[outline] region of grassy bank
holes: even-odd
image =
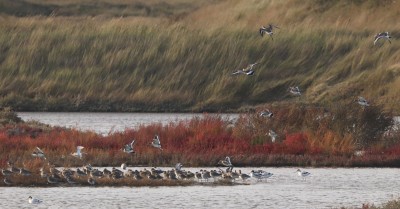
[[[380,42],[374,47],[373,36],[378,32],[389,30],[396,37],[399,3],[388,1],[335,1],[331,3],[317,0],[304,2],[295,0],[277,1],[207,1],[202,3],[178,1],[163,3],[155,0],[147,3],[140,1],[104,1],[94,4],[84,1],[56,1],[50,5],[47,1],[3,3],[0,30],[0,106],[13,106],[16,110],[33,111],[235,111],[241,108],[268,103],[296,100],[287,92],[288,86],[299,86],[303,93],[300,102],[327,105],[337,101],[348,102],[361,95],[377,105],[383,105],[386,110],[393,110],[399,113],[399,73],[398,56],[399,44],[394,40],[392,44]],[[253,77],[235,77],[230,74],[252,62],[260,62]],[[276,31],[274,40],[258,35],[258,28],[270,22],[277,24],[282,28]],[[27,7],[33,9],[28,11],[22,10]]]

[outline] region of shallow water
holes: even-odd
[[[295,174],[296,168],[241,168],[242,172],[248,172],[253,169],[262,169],[274,173],[273,177],[264,182],[248,181],[251,185],[221,186],[207,186],[207,184],[193,186],[161,187],[67,187],[45,188],[30,188],[4,187],[0,188],[0,208],[7,208],[167,208],[227,208],[231,207],[240,208],[338,208],[342,206],[349,206],[360,207],[364,203],[372,203],[379,205],[400,196],[400,183],[397,179],[400,169],[385,168],[381,169],[361,168],[348,169],[342,168],[310,168],[304,169],[313,174],[305,180]],[[27,198],[31,195],[40,199],[44,202],[35,206],[29,205]],[[186,168],[186,170],[198,170],[201,168]]]
[[[181,187],[71,187],[37,188],[0,187],[0,208],[166,208],[226,208],[230,207],[241,208],[339,208],[343,206],[351,206],[360,208],[363,203],[371,203],[379,205],[393,199],[400,197],[400,183],[397,179],[400,170],[391,168],[356,168],[352,169],[338,168],[306,168],[312,175],[304,181],[295,173],[296,168],[260,168],[275,174],[266,182],[249,181],[251,185],[221,186],[200,185]],[[202,114],[134,113],[17,113],[23,120],[35,120],[55,126],[61,126],[86,130],[92,130],[98,133],[105,134],[117,131],[122,131],[126,128],[135,128],[155,122],[165,124],[176,121],[189,119],[202,116]],[[29,195],[42,199],[43,203],[34,206],[27,203]],[[234,120],[239,115],[235,114],[222,114],[221,116]],[[254,168],[242,168],[242,171],[247,173]],[[188,170],[198,170],[201,168],[184,168]]]
[[[179,113],[88,113],[79,113],[75,112],[71,113],[59,112],[18,112],[17,115],[26,121],[33,120],[54,126],[59,126],[81,130],[90,130],[105,135],[114,132],[119,132],[123,131],[127,128],[137,128],[141,125],[148,125],[154,123],[159,123],[166,124],[183,120],[188,120],[197,117],[203,117],[205,114]],[[238,117],[238,114],[218,114],[224,119],[233,120]],[[210,115],[216,115],[215,113]]]

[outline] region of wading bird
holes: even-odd
[[[257,170],[257,171],[252,170],[250,174],[251,177],[255,178],[259,181],[262,181],[263,179],[267,179],[271,177],[273,175],[272,173],[261,170]]]
[[[89,177],[87,182],[91,185],[95,185],[96,183],[96,182],[93,178]]]
[[[29,196],[28,200],[30,204],[38,204],[42,202],[43,201],[38,199],[31,197],[33,196]]]
[[[299,176],[300,176],[305,180],[306,177],[312,174],[306,171],[301,171],[300,169],[296,169],[298,170],[296,171]]]
[[[5,177],[3,181],[5,185],[9,186],[13,184],[13,183],[10,179],[6,178]]]

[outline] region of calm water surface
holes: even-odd
[[[230,207],[241,208],[339,208],[343,206],[351,206],[360,208],[363,203],[371,203],[379,205],[393,199],[400,197],[400,181],[397,180],[400,173],[400,169],[384,168],[375,169],[369,168],[357,168],[353,169],[311,168],[305,169],[313,174],[305,181],[301,180],[295,173],[296,168],[261,168],[275,174],[268,182],[258,182],[251,181],[250,185],[224,186],[217,186],[201,185],[182,187],[73,187],[37,188],[0,187],[0,208],[226,208]],[[106,134],[117,131],[122,131],[127,128],[134,128],[153,123],[160,123],[164,124],[203,116],[203,114],[125,113],[33,113],[21,112],[17,114],[24,120],[35,120],[55,126],[61,126],[86,130],[92,130],[102,134]],[[27,200],[30,195],[43,199],[43,203],[39,205],[29,205]],[[237,118],[238,114],[222,114],[221,116],[233,121]],[[250,172],[253,168],[242,168],[242,172]]]
[[[295,173],[296,168],[261,168],[275,174],[266,182],[249,181],[251,185],[223,186],[211,186],[203,185],[180,187],[70,187],[42,188],[30,188],[4,187],[0,188],[0,208],[339,208],[343,206],[352,206],[360,208],[363,203],[371,203],[378,205],[400,196],[400,181],[397,181],[400,169],[370,169],[366,168],[346,169],[340,168],[336,169],[328,168],[306,168],[312,175],[304,181]],[[40,199],[44,202],[35,206],[27,204],[30,195]],[[249,172],[252,168],[242,168],[242,172]]]
[[[81,130],[90,130],[105,135],[110,133],[123,131],[127,128],[136,128],[142,125],[146,125],[154,123],[159,123],[166,124],[183,120],[188,120],[197,117],[203,117],[205,114],[177,113],[85,113],[45,112],[19,112],[18,115],[25,121],[33,120],[54,126],[60,126],[70,128],[75,128]],[[238,117],[238,114],[219,114],[223,119],[232,120]]]

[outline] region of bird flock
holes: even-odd
[[[267,34],[273,41],[274,29],[275,28],[279,29],[281,28],[277,26],[272,24],[268,24],[268,26],[262,26],[259,28],[259,32],[261,36],[262,37]],[[244,75],[251,76],[255,74],[254,66],[261,63],[257,62],[256,63],[250,64],[245,68],[236,71],[231,74],[233,75]],[[389,34],[389,32],[380,32],[382,33],[377,33],[374,38],[374,45],[377,45],[376,44],[379,40],[383,39],[387,40],[391,45],[391,38],[392,38]],[[297,86],[291,86],[287,89],[289,93],[294,96],[299,97],[302,95],[300,88]],[[360,96],[355,100],[363,109],[371,105],[369,103],[364,97]],[[278,135],[274,130],[270,130],[264,135],[268,135],[271,139],[271,142],[275,142],[276,138],[277,140]],[[263,111],[261,111],[259,116],[268,118],[272,118],[274,114],[269,110],[267,109]]]
[[[251,170],[248,174],[244,173],[240,170],[232,172],[233,166],[228,156],[224,159],[219,161],[217,165],[227,167],[226,171],[219,168],[209,170],[201,169],[195,172],[184,170],[182,163],[177,163],[174,168],[165,170],[154,167],[150,169],[144,168],[140,170],[133,170],[123,164],[121,166],[121,170],[114,167],[110,170],[106,168],[102,170],[93,167],[89,164],[74,169],[70,168],[60,168],[50,167],[49,173],[46,173],[42,167],[40,170],[41,178],[47,178],[48,184],[55,185],[73,185],[102,186],[97,181],[101,179],[110,179],[113,181],[127,180],[134,181],[177,181],[187,181],[204,183],[225,182],[230,182],[234,183],[247,182],[253,180],[253,182],[267,182],[267,179],[273,176],[275,174],[262,170]],[[311,174],[311,173],[298,169],[294,172],[305,181]],[[39,204],[43,202],[42,200],[31,196],[29,196],[28,201],[31,204]],[[82,181],[78,181],[74,179],[87,179],[86,183],[82,185]]]
[[[217,163],[217,169],[213,169],[209,170],[203,169],[193,172],[189,170],[184,170],[182,163],[177,163],[172,169],[164,169],[153,167],[150,169],[144,168],[140,170],[130,168],[124,163],[121,164],[121,169],[115,168],[110,169],[106,168],[102,169],[92,167],[90,164],[75,168],[57,168],[53,165],[49,165],[49,169],[40,168],[39,173],[40,178],[46,179],[48,185],[52,185],[61,186],[65,185],[80,186],[103,186],[99,181],[106,179],[112,182],[116,182],[124,180],[124,182],[133,181],[157,181],[161,182],[166,181],[179,181],[207,183],[210,182],[230,182],[234,183],[247,182],[253,180],[253,182],[265,182],[275,174],[262,170],[252,170],[248,173],[244,173],[240,170],[233,170],[234,167],[229,156],[228,155]],[[4,177],[4,184],[8,186],[16,185],[8,178],[14,175],[19,175],[27,178],[38,174],[28,171],[23,168],[16,168],[12,162],[8,162],[8,169],[2,169],[2,173]],[[304,180],[312,174],[298,169],[294,172]],[[39,204],[43,202],[41,199],[29,196],[27,201],[31,204]],[[226,167],[226,169],[221,169],[219,166]],[[109,186],[105,183],[104,186]]]
[[[244,75],[251,76],[255,74],[254,66],[261,63],[255,62],[257,63],[250,64],[245,68],[236,71],[231,74],[233,75]],[[268,26],[262,26],[259,28],[259,32],[262,37],[266,34],[273,40],[273,34],[274,34],[273,30],[274,28],[281,29],[275,25],[271,24],[268,24]],[[389,34],[389,32],[380,32],[382,33],[377,33],[374,38],[374,45],[377,45],[376,44],[379,40],[383,39],[387,40],[391,45],[391,38],[392,38]],[[292,86],[287,90],[293,95],[297,96],[301,96],[301,92],[298,86]],[[358,103],[364,107],[369,106],[368,102],[364,98],[360,96],[358,102]]]
[[[253,170],[247,174],[240,171],[233,171],[234,167],[229,156],[224,159],[220,160],[217,164],[218,169],[210,170],[201,170],[194,172],[182,170],[183,164],[177,163],[173,169],[164,170],[154,167],[150,169],[134,170],[129,168],[126,163],[121,163],[121,170],[114,167],[109,171],[106,167],[102,170],[93,167],[89,164],[74,169],[68,168],[57,169],[55,166],[48,163],[48,170],[43,167],[39,169],[39,174],[40,178],[46,179],[47,184],[52,185],[68,184],[71,185],[82,185],[82,179],[85,179],[86,184],[91,186],[98,185],[98,179],[108,178],[117,181],[121,179],[130,179],[134,181],[139,181],[144,179],[153,180],[192,180],[200,182],[205,182],[221,180],[228,180],[234,182],[239,179],[243,181],[250,179],[254,179],[257,181],[263,181],[273,176],[272,173],[262,170]],[[23,168],[18,168],[14,166],[12,162],[8,162],[8,168],[0,170],[4,177],[3,181],[4,185],[9,186],[15,185],[11,178],[14,176],[21,176],[25,179],[37,174]],[[255,74],[255,67],[260,62],[255,62],[240,70],[233,72],[232,75],[242,75],[251,76]],[[281,28],[272,24],[268,24],[268,26],[261,26],[259,30],[260,36],[268,35],[273,41],[274,28],[279,29]],[[391,43],[391,37],[388,32],[383,32],[375,35],[373,43],[375,45],[379,40],[384,39]],[[123,145],[121,150],[125,153],[130,154],[135,154],[135,139],[131,143]],[[37,146],[32,153],[33,157],[47,160],[45,153]],[[156,134],[151,142],[151,146],[162,151],[160,137]],[[77,146],[76,151],[70,154],[79,159],[84,158],[83,146]],[[292,86],[288,88],[288,92],[294,96],[302,96],[299,86]],[[267,109],[259,113],[259,117],[272,118],[275,114]],[[356,102],[364,108],[370,105],[368,101],[363,97],[359,96]],[[309,172],[298,169],[295,173],[303,179],[311,175]],[[41,204],[42,200],[29,196],[28,201],[31,204]],[[272,129],[267,134],[274,143],[278,135]],[[225,171],[218,167],[226,167]]]

